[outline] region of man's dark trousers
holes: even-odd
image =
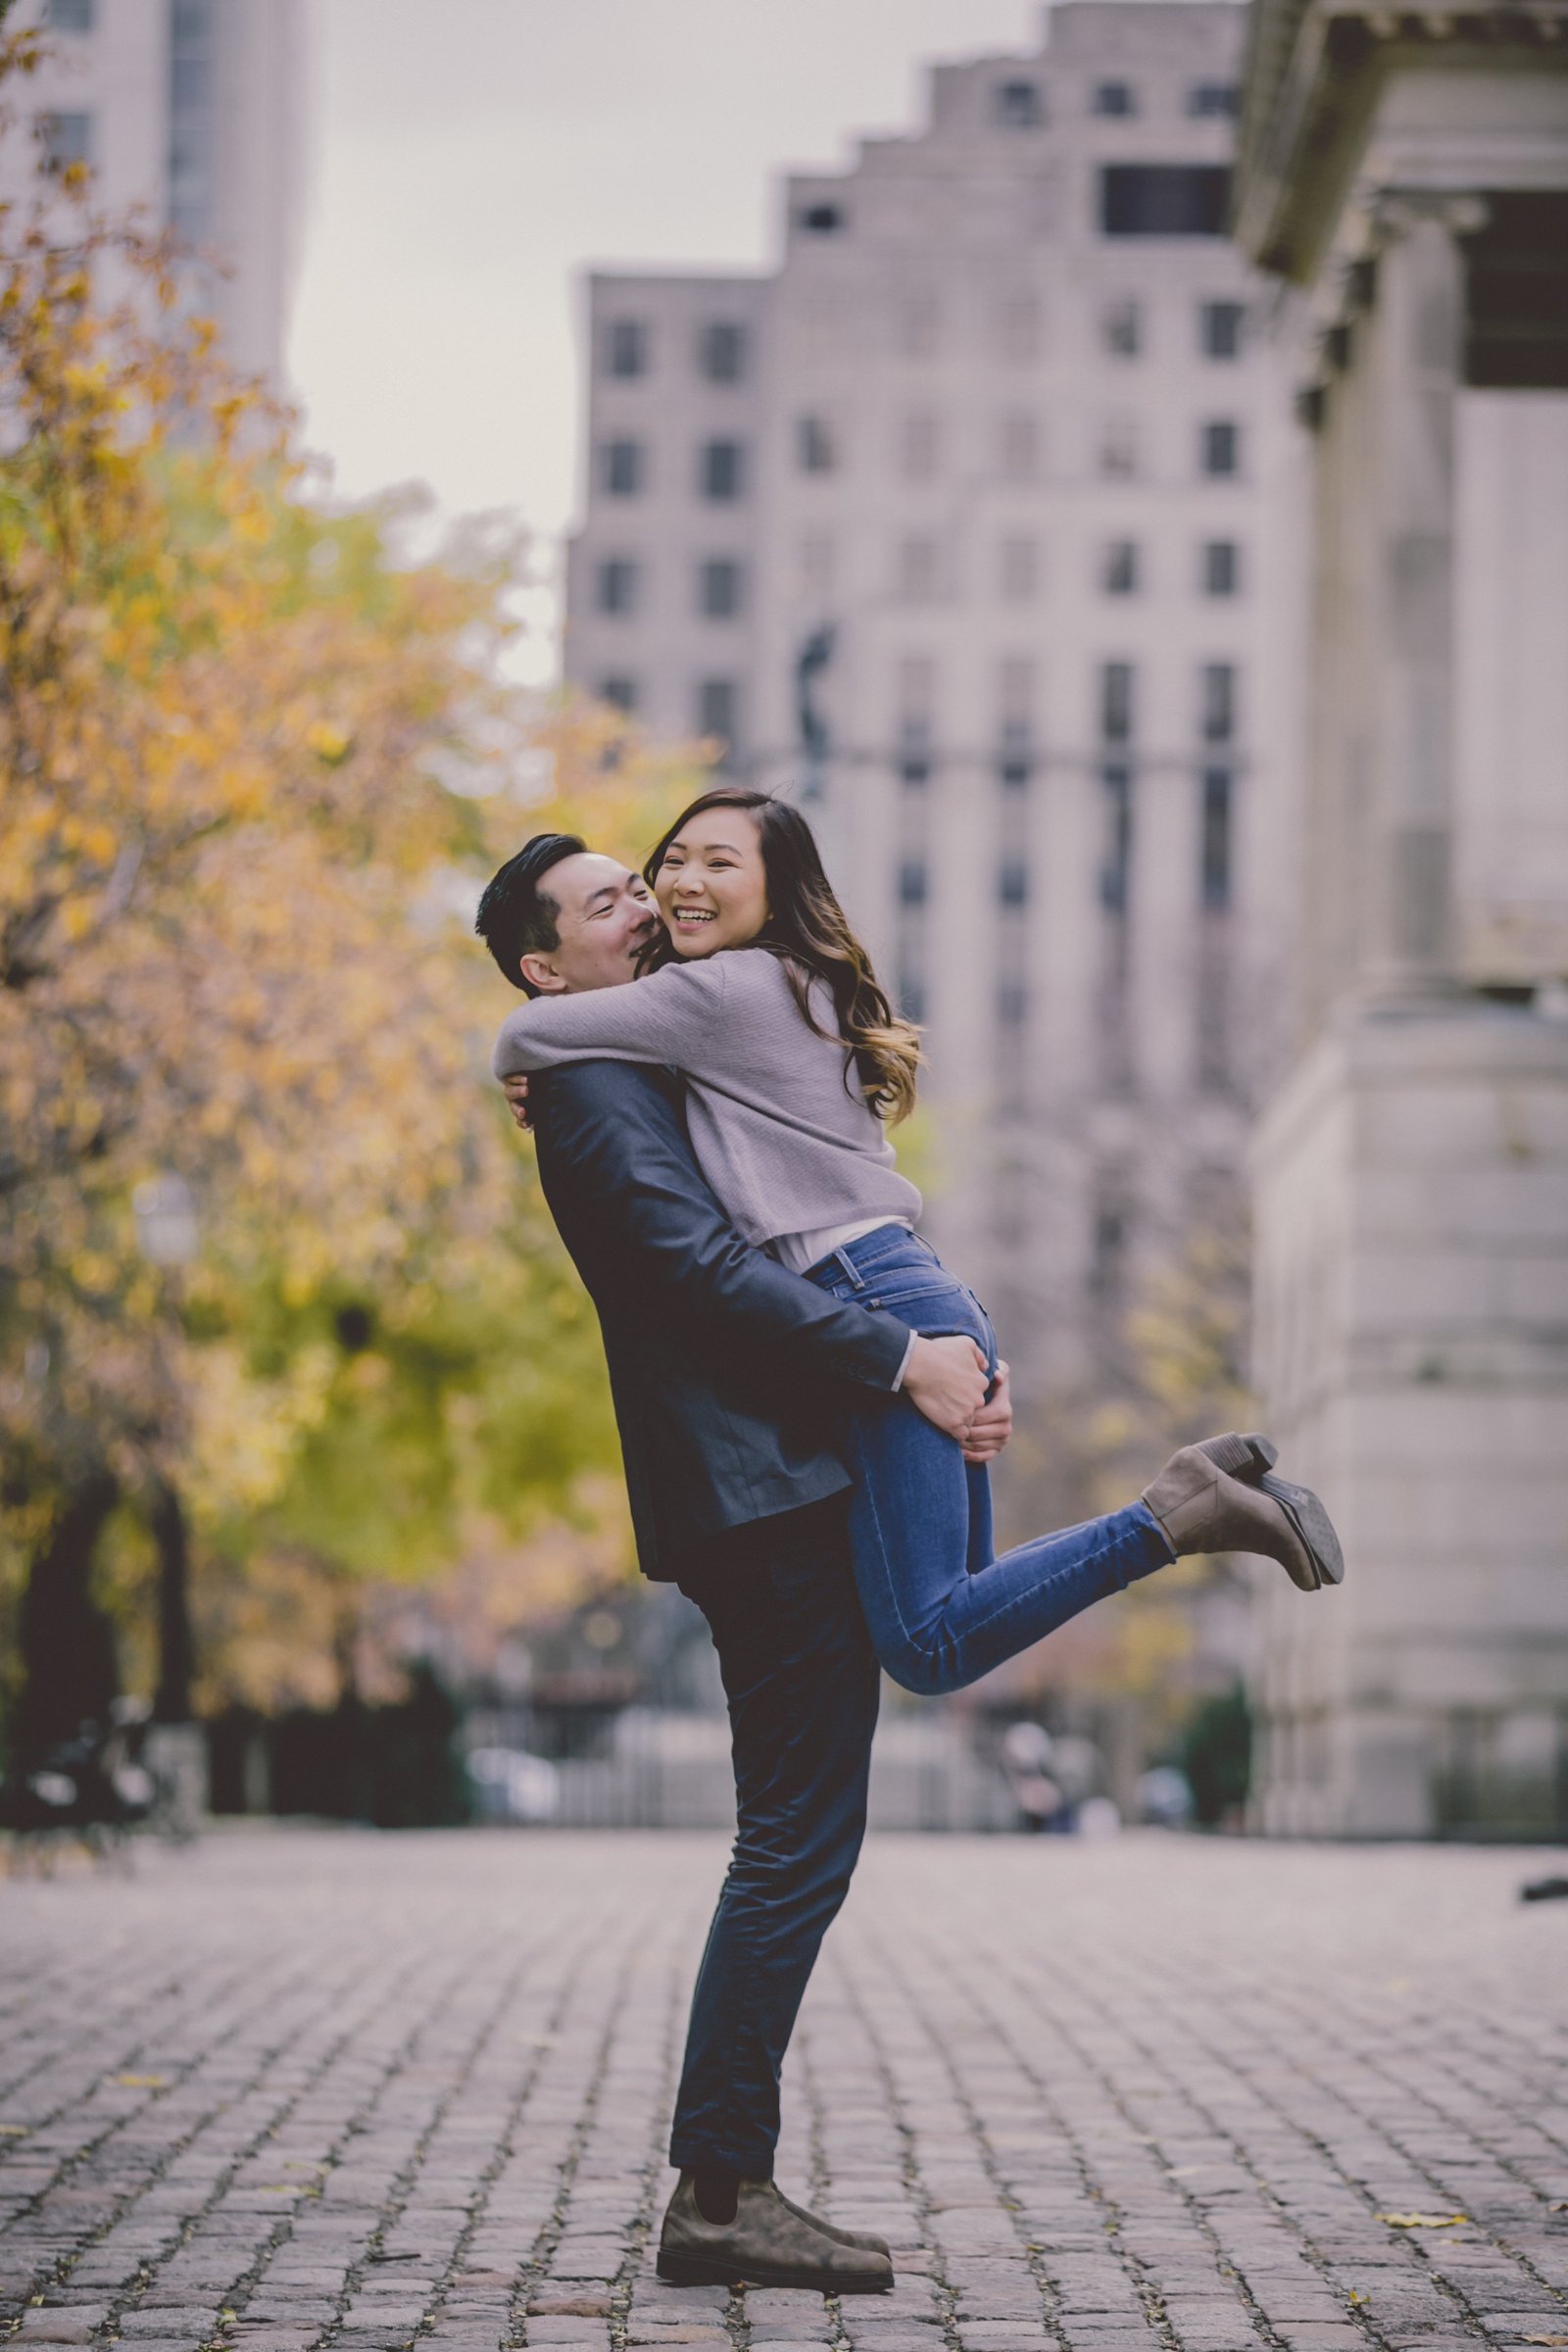
[[[822,1936],[844,1899],[863,1838],[870,1751],[878,1705],[879,1670],[856,1594],[843,1494],[731,1531],[678,1581],[708,1617],[719,1658],[732,1730],[738,1819],[735,1846],[698,1975],[670,2145],[670,2162],[684,2170],[724,2166],[749,2179],[770,2178],[780,2120],[779,2085],[783,2057]]]

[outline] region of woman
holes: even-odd
[[[705,1173],[741,1234],[821,1287],[906,1323],[918,1338],[968,1336],[980,1376],[995,1375],[997,1344],[984,1308],[913,1231],[921,1197],[900,1172],[885,1130],[914,1107],[919,1035],[893,1011],[826,879],[809,826],[795,808],[758,792],[722,787],[696,800],[655,848],[644,870],[665,925],[638,982],[580,995],[536,997],[508,1017],[493,1061],[501,1079],[591,1056],[671,1065],[686,1075],[691,1142]],[[993,1559],[988,1475],[900,1396],[851,1401],[841,1449],[852,1476],[851,1534],[861,1604],[883,1667],[903,1688],[931,1694],[964,1687],[1101,1598],[1188,1552],[1243,1549],[1274,1556],[1302,1591],[1339,1582],[1344,1568],[1332,1527],[1315,1495],[1272,1477],[1273,1446],[1232,1433],[1181,1450],[1138,1501],[1093,1522],[1044,1536]]]

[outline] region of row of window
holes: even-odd
[[[702,558],[695,566],[693,580],[695,612],[705,618],[735,618],[743,610],[746,587],[746,568],[737,558]],[[627,618],[642,609],[645,567],[633,557],[611,557],[600,562],[594,574],[594,604],[600,614]]]
[[[1043,126],[1048,119],[1048,93],[1041,81],[1015,74],[992,85],[990,109],[993,121],[1001,127],[1024,129]],[[1144,110],[1139,86],[1122,78],[1097,80],[1087,88],[1087,112],[1094,117],[1123,120],[1138,117]],[[1205,79],[1188,84],[1184,96],[1184,111],[1190,119],[1232,119],[1238,110],[1239,86],[1227,80]]]
[[[1235,664],[1224,661],[1201,663],[1199,673],[1199,730],[1204,742],[1214,744],[1233,742],[1238,732],[1238,674]],[[1137,672],[1133,662],[1113,660],[1101,665],[1098,694],[1101,735],[1106,744],[1130,744],[1136,732],[1137,705]]]
[[[1102,767],[1097,781],[1101,801],[1102,850],[1097,882],[1099,902],[1108,914],[1125,917],[1131,906],[1135,841],[1136,776],[1131,764],[1110,761]],[[1234,884],[1233,826],[1235,779],[1229,766],[1205,766],[1198,776],[1197,893],[1200,906],[1207,911],[1222,912],[1231,905]],[[1036,887],[1029,858],[1016,847],[1003,851],[994,869],[993,897],[1004,915],[1015,915],[1030,905]],[[924,855],[908,854],[900,860],[895,877],[896,903],[906,911],[925,909],[931,897],[932,870]]]
[[[1197,728],[1203,745],[1230,746],[1239,734],[1239,683],[1237,666],[1227,661],[1201,663],[1197,674]],[[1105,746],[1130,745],[1135,735],[1137,676],[1133,663],[1117,661],[1102,664],[1097,679],[1098,729]],[[740,689],[732,678],[704,678],[697,684],[692,721],[700,733],[733,742],[739,731]],[[1003,715],[996,770],[998,783],[1008,796],[1029,788],[1036,768],[1031,754],[1032,731],[1028,718]],[[906,715],[899,725],[902,747],[898,775],[906,792],[919,796],[931,780],[933,765],[927,721]],[[640,707],[639,685],[634,676],[618,674],[602,678],[598,689],[601,699],[631,714]],[[1128,779],[1114,789],[1131,793],[1131,771],[1115,761],[1104,773]]]
[[[1231,172],[1227,165],[1142,163],[1102,165],[1098,170],[1096,217],[1101,233],[1108,238],[1190,237],[1219,238],[1225,234],[1229,211]],[[812,237],[840,236],[851,230],[851,209],[846,199],[811,198],[801,205],[795,219],[800,230]]]
[[[751,341],[748,328],[738,321],[713,319],[699,323],[693,333],[692,356],[697,374],[710,383],[731,385],[745,381],[750,367]],[[636,318],[618,317],[606,321],[601,336],[601,372],[616,380],[635,380],[651,374],[653,368],[653,340],[650,322]]]
[[[1039,417],[1025,410],[1006,414],[997,420],[994,444],[995,468],[1002,479],[1021,487],[1041,480],[1044,466],[1044,435]],[[1095,462],[1102,479],[1136,479],[1144,467],[1140,419],[1126,415],[1109,415],[1099,418]],[[843,440],[832,419],[810,413],[796,418],[794,439],[797,470],[809,475],[831,475],[845,468]],[[1241,424],[1233,418],[1209,418],[1198,424],[1196,443],[1197,471],[1205,479],[1233,478],[1242,472],[1243,441]],[[935,479],[941,443],[935,418],[907,418],[894,451],[906,480]]]
[[[618,316],[604,322],[599,344],[601,375],[621,382],[645,379],[655,372],[655,337],[650,320]],[[743,380],[749,364],[750,345],[746,329],[737,323],[710,321],[697,328],[694,349],[697,372],[710,382],[736,383]],[[1194,307],[1195,347],[1200,357],[1228,362],[1243,356],[1247,306],[1233,299],[1204,299]],[[1100,315],[1098,333],[1102,349],[1117,359],[1137,358],[1148,349],[1147,306],[1137,298],[1128,296],[1109,300]],[[1004,306],[997,322],[1007,357],[1029,358],[1037,355],[1040,341],[1040,310],[1031,297],[1015,297]],[[929,298],[918,297],[918,314],[908,305],[898,314],[898,348],[914,357],[934,349],[940,333],[940,317]]]
[[[920,605],[942,602],[953,589],[942,544],[932,537],[912,536],[899,542],[894,552],[893,592],[904,603]],[[1009,533],[995,544],[994,590],[1001,601],[1013,605],[1030,605],[1040,596],[1044,582],[1042,545],[1034,538]],[[692,575],[693,610],[703,618],[733,618],[744,609],[747,583],[746,566],[735,557],[709,557],[698,560]],[[645,609],[646,568],[636,557],[617,555],[600,560],[593,575],[593,607],[603,615],[629,619]],[[1197,583],[1203,596],[1230,599],[1241,592],[1241,550],[1234,540],[1202,541],[1198,551]],[[1107,596],[1136,597],[1146,583],[1141,543],[1121,538],[1105,544],[1099,556],[1099,585]]]
[[[710,503],[736,503],[749,489],[750,454],[746,442],[712,437],[696,445],[692,473],[695,495]],[[926,412],[903,417],[890,443],[894,469],[903,481],[933,483],[942,473],[943,446],[940,420]],[[994,437],[995,467],[1004,480],[1022,486],[1039,480],[1044,458],[1039,418],[1024,411],[1000,417]],[[599,443],[596,462],[599,486],[604,496],[621,499],[643,496],[653,485],[652,454],[647,443],[631,436],[616,436]],[[817,476],[841,471],[844,457],[840,438],[828,420],[817,414],[797,417],[794,438],[797,469]],[[1107,478],[1136,478],[1140,468],[1139,420],[1124,416],[1101,418],[1096,457],[1101,473]],[[1232,476],[1241,470],[1241,428],[1234,419],[1206,419],[1199,426],[1197,453],[1200,473],[1211,479]]]

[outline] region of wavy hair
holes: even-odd
[[[810,825],[795,807],[768,794],[742,787],[718,787],[693,800],[656,845],[642,870],[651,890],[669,848],[690,819],[710,808],[735,808],[752,815],[759,829],[770,913],[754,946],[773,953],[782,962],[804,1018],[816,1035],[827,1036],[812,1013],[808,995],[809,977],[820,979],[833,997],[839,1041],[846,1048],[846,1085],[852,1065],[865,1101],[888,1124],[897,1124],[914,1109],[921,1057],[918,1029],[896,1013],[828,881]],[[645,956],[644,970],[677,959],[672,943],[663,931]]]

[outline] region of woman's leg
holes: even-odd
[[[854,1478],[850,1525],[860,1602],[881,1663],[901,1687],[929,1695],[960,1689],[1045,1637],[1094,1602],[1171,1562],[1175,1555],[1164,1531],[1145,1503],[1040,1538],[994,1558],[989,1483],[985,1469],[964,1463],[959,1444],[938,1431],[902,1396],[858,1399],[842,1438],[846,1463]],[[817,1283],[930,1337],[965,1333],[996,1362],[995,1337],[980,1302],[944,1268],[926,1244],[905,1231],[883,1229],[851,1244],[812,1275]]]
[[[861,1603],[878,1656],[892,1679],[909,1690],[931,1695],[960,1689],[1039,1641],[1098,1600],[1169,1563],[1175,1555],[1161,1528],[1142,1502],[1080,1525],[1040,1537],[991,1560],[991,1551],[987,1473],[963,1462],[960,1448],[899,1396],[858,1407],[847,1436],[846,1462],[855,1480],[851,1502],[851,1534]]]

